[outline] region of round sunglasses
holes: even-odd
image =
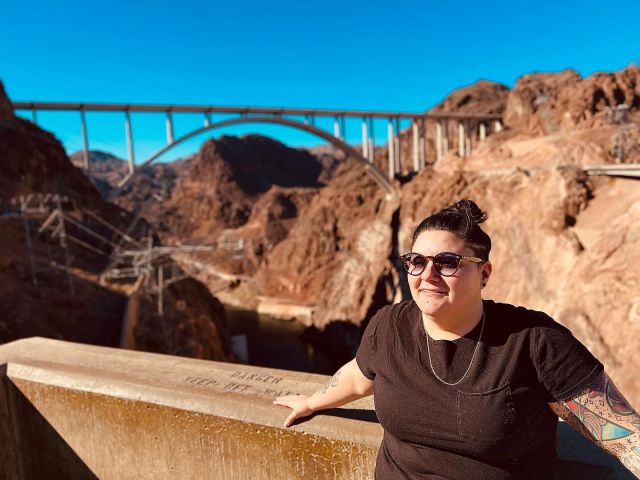
[[[405,269],[410,275],[417,276],[423,273],[430,259],[433,262],[434,268],[441,276],[452,276],[456,273],[460,266],[460,262],[463,260],[479,263],[486,261],[476,257],[465,256],[449,252],[445,252],[439,253],[433,256],[426,256],[419,253],[411,252],[399,257]]]

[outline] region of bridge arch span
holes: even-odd
[[[150,164],[175,147],[192,138],[205,132],[223,127],[249,123],[268,123],[288,126],[302,130],[312,134],[327,141],[342,151],[348,156],[353,157],[362,164],[366,172],[385,192],[387,200],[397,199],[397,192],[395,187],[385,176],[376,165],[370,162],[358,151],[346,143],[327,132],[314,126],[296,120],[279,117],[265,116],[263,117],[241,117],[229,119],[214,123],[188,133],[176,139],[154,153],[138,166],[122,180],[118,186],[121,188],[129,182],[135,173],[145,166]]]

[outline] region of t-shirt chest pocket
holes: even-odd
[[[515,410],[510,388],[508,384],[502,387],[485,392],[477,393],[470,393],[461,391],[457,391],[457,422],[460,436],[475,441],[488,442],[492,443],[511,436],[517,431]]]

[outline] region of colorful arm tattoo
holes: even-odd
[[[640,417],[623,396],[605,372],[596,381],[580,394],[568,400],[549,404],[552,410],[576,430],[608,452],[619,459],[636,477],[640,479]]]

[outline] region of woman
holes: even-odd
[[[463,200],[427,218],[414,230],[412,252],[402,256],[413,299],[382,308],[368,324],[355,359],[343,366],[322,389],[310,397],[299,395],[280,397],[273,403],[293,409],[284,425],[319,410],[339,406],[375,392],[375,409],[385,434],[376,461],[376,479],[550,479],[556,455],[556,429],[559,416],[618,458],[637,476],[640,471],[640,419],[604,372],[602,364],[562,326],[543,313],[482,299],[481,292],[491,277],[490,238],[479,226],[487,217],[474,202]]]

